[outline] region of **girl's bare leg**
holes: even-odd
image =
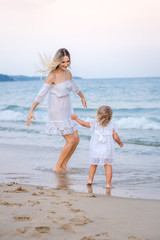
[[[106,188],[113,188],[112,184],[111,186],[112,174],[112,165],[106,165],[108,164],[104,165],[106,178],[106,181],[107,185],[106,183]]]
[[[62,136],[65,138],[66,142],[65,146],[62,149],[58,160],[53,170],[57,172],[58,171],[64,170],[64,168],[62,166],[63,162],[66,158],[72,149],[75,145],[75,136],[73,134],[70,134]]]
[[[75,143],[72,148],[69,152],[68,154],[62,163],[62,167],[65,169],[69,160],[74,152],[79,142],[79,138],[78,131],[76,131],[72,134],[74,137],[74,141]]]
[[[90,165],[89,176],[88,184],[92,184],[94,177],[96,171],[97,165]]]

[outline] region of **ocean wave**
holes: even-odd
[[[1,106],[0,110],[1,108],[1,112],[3,110],[4,111],[8,110],[21,111],[28,110],[28,112],[30,108],[28,107],[21,106],[17,105],[5,105]]]
[[[23,120],[24,118],[24,114],[21,112],[9,110],[5,110],[7,111],[1,111],[0,114],[0,121],[8,121]]]
[[[22,122],[26,121],[28,114],[29,111],[24,111],[26,112],[20,111],[6,110],[4,111],[0,111],[0,121],[24,121]],[[47,117],[47,113],[43,111],[42,111],[38,113],[34,113],[36,117],[36,121],[35,122],[42,122],[42,123],[46,121]],[[35,121],[31,121],[33,122]]]
[[[131,144],[145,146],[147,146],[160,147],[160,142],[153,142],[145,140],[132,139],[130,140],[125,141],[126,143]]]
[[[139,118],[131,117],[127,117],[125,118],[126,117],[119,119],[115,122],[118,124],[119,129],[141,129],[148,130],[146,129],[155,130],[160,130],[160,123],[157,121],[153,119],[148,119],[143,117]]]
[[[17,112],[29,112],[30,108],[30,107],[23,106],[17,105],[1,105],[0,107],[0,111],[6,111],[11,110]],[[41,112],[41,111],[45,111],[43,110],[47,108],[44,107],[39,107],[41,108],[36,109]]]
[[[113,121],[115,121],[118,125],[120,130],[121,129],[143,129],[160,130],[160,121],[158,112],[160,111],[160,108],[154,108],[149,110],[144,108],[140,108],[128,109],[122,108],[120,109],[115,109],[113,110],[117,113],[113,116]],[[26,121],[27,116],[29,111],[29,108],[27,107],[15,105],[1,105],[0,110],[0,121],[13,121],[11,122],[18,121]],[[88,110],[81,108],[75,108],[75,113],[77,113],[79,117],[86,121],[89,121],[95,117],[96,117],[96,110],[95,108],[87,109]],[[47,110],[43,108],[38,108],[35,113],[36,121],[31,121],[35,124],[45,123],[47,119]],[[157,113],[153,114],[148,114],[147,115],[148,111],[154,111]],[[91,117],[86,117],[86,116],[90,116]],[[138,116],[137,112],[139,112]],[[136,115],[136,117],[133,116]]]
[[[36,134],[43,133],[45,133],[39,130],[35,130],[27,128],[19,129],[21,128],[9,127],[1,127],[0,125],[0,131],[7,132],[13,132],[17,133],[20,132],[24,132],[25,134],[25,132],[30,134],[32,133]]]
[[[149,107],[143,107],[145,108],[140,107],[134,108],[135,107],[127,108],[122,108],[118,107],[116,108],[112,108],[113,112],[141,112],[160,111],[160,108],[156,107],[151,108]],[[30,108],[30,106],[26,107],[27,106],[15,105],[0,105],[0,111],[10,110],[19,111],[28,111]],[[96,112],[97,110],[97,108],[91,107],[86,109],[81,107],[79,108],[80,107],[75,107],[74,110],[80,113],[81,112]],[[47,108],[43,106],[42,106],[41,105],[38,109],[38,111],[42,111]]]

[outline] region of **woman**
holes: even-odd
[[[45,101],[48,96],[49,111],[48,112],[48,119],[46,127],[46,132],[51,134],[58,133],[63,136],[66,142],[65,146],[62,149],[58,160],[53,170],[57,172],[59,171],[63,171],[66,169],[67,163],[75,150],[79,142],[79,137],[77,129],[77,123],[71,119],[71,114],[73,114],[73,110],[70,98],[70,92],[72,91],[80,96],[83,106],[87,107],[84,95],[82,93],[72,78],[71,72],[67,68],[71,65],[71,60],[69,52],[64,48],[58,50],[53,59],[50,63],[46,64],[47,68],[45,71],[49,73],[43,85],[34,101],[32,106],[29,112],[28,117],[26,123],[28,127],[31,123],[31,119],[35,119],[33,112],[37,106]]]

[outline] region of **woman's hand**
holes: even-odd
[[[72,114],[71,117],[72,120],[76,120],[77,119],[77,115],[76,114]]]
[[[82,105],[86,108],[87,108],[87,105],[86,101],[84,97],[81,98]]]
[[[31,112],[33,111],[29,112],[26,122],[26,125],[29,126],[30,126],[32,117],[35,121],[35,118],[33,112]]]

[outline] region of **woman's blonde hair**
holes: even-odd
[[[69,67],[71,63],[71,59],[70,54],[67,49],[63,48],[62,48],[58,50],[55,55],[53,59],[51,61],[47,56],[43,55],[45,56],[43,57],[40,55],[41,62],[42,64],[45,68],[42,71],[41,69],[38,71],[45,73],[51,72],[58,68],[59,64],[61,63],[64,56],[68,56],[70,61]]]
[[[97,113],[97,119],[100,125],[104,127],[105,126],[111,121],[112,117],[112,109],[108,106],[102,106],[98,108]]]

